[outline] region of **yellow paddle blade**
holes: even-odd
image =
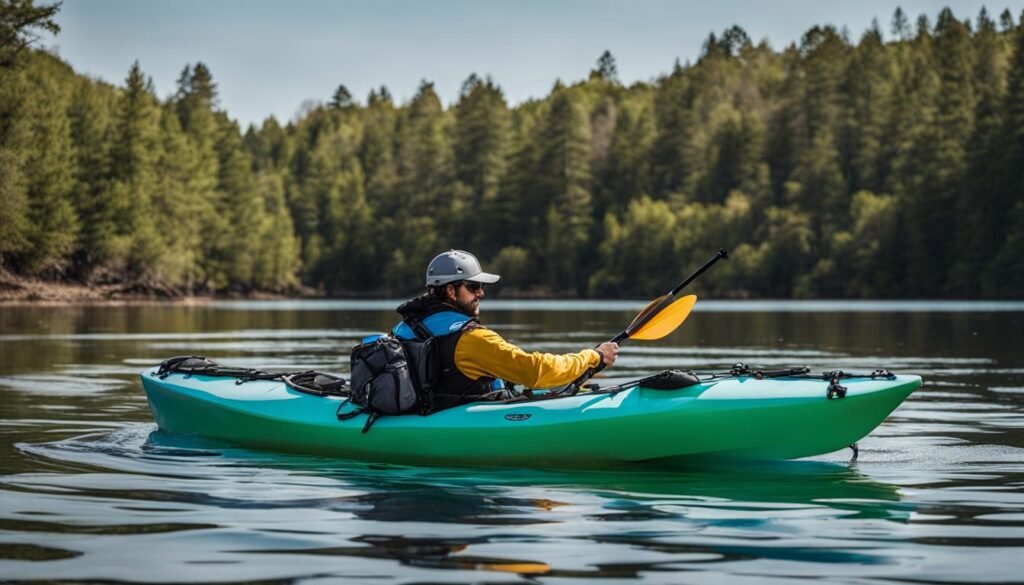
[[[657,340],[667,335],[680,326],[690,313],[697,300],[696,295],[687,295],[673,302],[662,310],[647,323],[631,335],[630,339],[643,340]]]
[[[634,319],[631,323],[627,330],[632,327],[636,323],[640,321],[644,318],[660,303],[665,299],[666,295],[662,295],[648,303],[644,308]]]

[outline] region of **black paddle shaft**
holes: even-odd
[[[628,338],[634,332],[647,323],[669,304],[675,300],[675,296],[687,285],[698,277],[709,268],[721,259],[728,259],[728,254],[724,248],[720,248],[717,253],[698,269],[686,278],[668,294],[664,298],[654,310],[649,311],[644,318],[632,324],[609,341],[616,343],[620,343]],[[574,395],[579,391],[580,387],[596,373],[604,369],[605,365],[603,357],[596,368],[589,368],[578,378],[556,393],[560,395]]]

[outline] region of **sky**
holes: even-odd
[[[547,95],[557,78],[568,84],[586,77],[603,51],[612,51],[622,83],[652,80],[670,71],[677,58],[683,63],[696,60],[706,37],[738,23],[756,41],[767,39],[774,48],[783,49],[816,23],[846,27],[856,40],[876,17],[886,35],[895,8],[900,5],[914,23],[918,14],[927,14],[932,24],[942,6],[949,6],[957,17],[974,19],[984,4],[995,19],[1007,7],[1019,20],[1024,0],[1003,0],[999,5],[972,0],[857,0],[630,0],[509,0],[502,2],[482,0],[289,0],[65,0],[56,20],[63,30],[56,36],[43,36],[41,44],[54,50],[79,72],[121,85],[135,59],[152,79],[161,99],[173,94],[178,77],[186,64],[205,62],[218,86],[220,107],[244,126],[258,124],[270,114],[285,122],[294,119],[305,101],[327,101],[341,83],[363,104],[370,89],[385,85],[400,104],[412,97],[423,79],[431,81],[446,106],[457,100],[462,83],[470,74],[491,75],[511,104]]]

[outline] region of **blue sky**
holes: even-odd
[[[751,0],[641,0],[614,2],[606,0],[524,0],[500,2],[461,0],[428,1],[230,0],[66,0],[57,19],[63,32],[43,40],[79,71],[120,85],[136,58],[163,98],[173,93],[178,76],[186,63],[206,62],[219,86],[221,107],[245,126],[273,115],[284,122],[293,118],[305,100],[326,101],[340,82],[362,103],[370,89],[385,84],[399,102],[411,98],[422,79],[431,80],[445,104],[453,102],[468,74],[491,75],[512,103],[546,95],[556,79],[571,82],[585,77],[603,50],[610,50],[616,58],[620,78],[626,83],[653,79],[670,70],[675,60],[695,60],[707,35],[739,23],[754,40],[768,39],[776,49],[786,46],[814,24],[846,25],[856,40],[876,16],[886,34],[893,11],[899,4],[914,22],[918,14],[927,14],[932,22],[942,6],[949,6],[959,18],[973,18],[985,4],[995,19],[1007,7],[1019,18],[1024,1],[1018,0],[996,4],[970,0],[927,1]]]

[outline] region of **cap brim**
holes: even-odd
[[[483,272],[463,280],[482,283],[487,284],[492,284],[497,283],[500,279],[500,275],[498,275]]]

